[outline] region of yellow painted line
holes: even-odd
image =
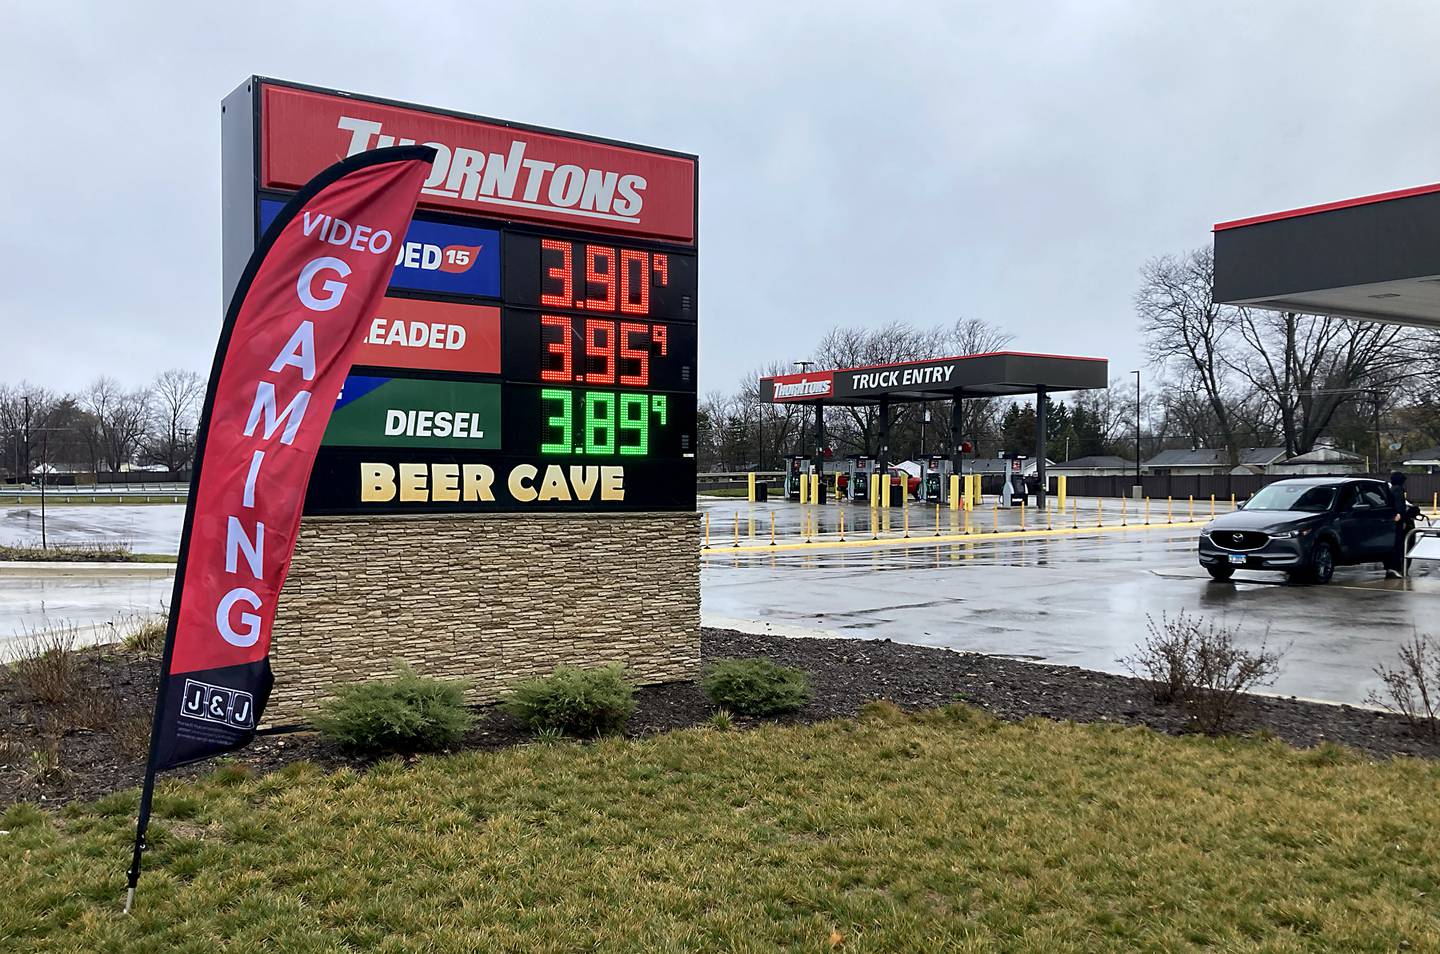
[[[822,539],[804,542],[750,545],[737,547],[721,545],[705,551],[707,555],[718,556],[742,553],[772,553],[784,551],[853,548],[860,549],[887,546],[920,546],[963,543],[971,544],[1010,540],[1024,540],[1095,535],[1113,532],[1137,532],[1165,530],[1197,529],[1208,523],[1207,519],[1193,522],[1144,525],[1137,524],[1074,528],[1055,528],[1050,530],[1002,531],[978,531],[967,534],[957,534],[850,540],[828,540]]]

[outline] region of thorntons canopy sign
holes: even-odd
[[[421,190],[421,206],[502,218],[560,224],[579,229],[596,229],[691,244],[695,242],[697,161],[692,157],[620,146],[482,120],[389,105],[364,99],[265,83],[261,87],[261,188],[294,189],[335,160],[380,147],[421,143],[434,148],[438,154]]]
[[[773,378],[774,386],[773,401],[790,401],[813,400],[832,396],[833,390],[833,372],[826,372],[785,375]]]

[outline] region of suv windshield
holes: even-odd
[[[1314,486],[1273,484],[1257,492],[1244,506],[1244,510],[1279,511],[1323,512],[1330,509],[1335,499],[1336,488],[1332,486]]]

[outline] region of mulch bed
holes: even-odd
[[[910,710],[963,700],[1009,720],[1037,717],[1083,722],[1143,725],[1172,735],[1193,731],[1182,709],[1154,704],[1147,685],[1135,679],[1073,668],[893,643],[887,640],[803,639],[703,629],[703,659],[761,656],[804,670],[810,675],[813,699],[803,712],[779,721],[806,722],[854,715],[866,701],[886,699]],[[105,647],[78,653],[78,702],[62,708],[33,701],[13,677],[0,672],[0,806],[22,800],[52,805],[99,796],[140,783],[158,663]],[[1350,707],[1253,696],[1234,731],[1267,733],[1300,747],[1330,741],[1382,757],[1398,755],[1440,758],[1440,740],[1415,735],[1401,717]],[[641,688],[628,733],[639,736],[705,723],[714,709],[694,682]],[[367,761],[349,757],[310,732],[263,735],[234,758],[262,773],[301,759],[328,767],[363,766]],[[498,709],[487,707],[463,747],[489,750],[525,742],[529,735]],[[203,773],[213,766],[203,763],[168,775]]]

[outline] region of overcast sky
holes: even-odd
[[[841,4],[384,3],[40,3],[0,0],[0,183],[0,379],[76,389],[101,372],[137,385],[168,366],[208,369],[221,318],[219,100],[252,73],[696,152],[701,156],[701,390],[730,389],[743,372],[772,360],[804,359],[827,327],[902,319],[929,324],[973,316],[1006,325],[1019,349],[1105,356],[1118,377],[1142,360],[1131,301],[1142,261],[1208,243],[1215,221],[1440,180],[1439,4],[1327,2]]]

